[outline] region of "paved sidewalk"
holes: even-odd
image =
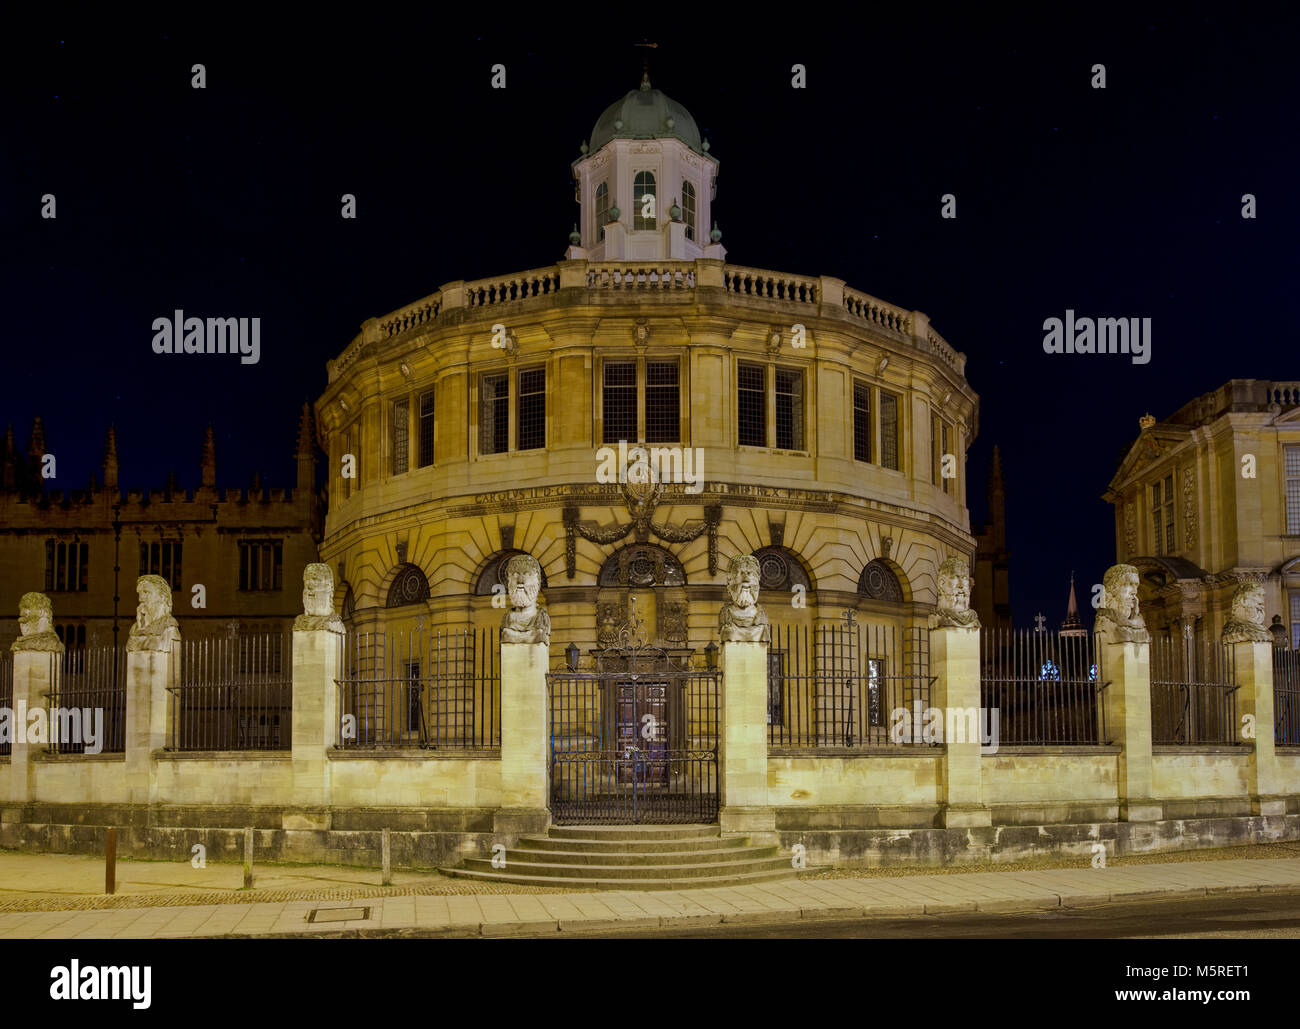
[[[686,927],[724,923],[787,922],[802,919],[839,919],[975,912],[1012,912],[1155,899],[1192,899],[1213,895],[1300,892],[1300,859],[1234,860],[1126,867],[990,872],[882,879],[796,880],[731,888],[681,891],[439,896],[402,894],[359,900],[300,900],[271,903],[172,906],[109,910],[0,913],[0,938],[108,938],[251,937],[333,934],[358,936],[448,935],[489,936],[551,935],[564,932]],[[313,911],[318,920],[341,908],[354,917],[336,921],[307,921]]]

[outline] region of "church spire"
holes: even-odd
[[[1079,615],[1074,582],[1074,573],[1071,571],[1069,594],[1066,617],[1061,624],[1061,636],[1087,636],[1087,631],[1083,625]]]
[[[118,458],[115,426],[111,424],[108,429],[102,466],[104,478],[104,486],[107,491],[118,491]]]
[[[301,408],[296,456],[298,464],[297,489],[305,491],[309,494],[314,489],[315,477],[316,449],[311,408],[305,400]]]
[[[16,488],[17,480],[17,452],[12,425],[11,423],[7,428],[3,445],[3,460],[2,479],[0,483],[5,491],[11,491]]]
[[[990,534],[992,543],[995,549],[1003,551],[1006,547],[1006,494],[999,446],[994,444],[987,490],[987,500],[991,530]]]
[[[201,487],[205,489],[215,488],[216,472],[215,443],[213,429],[210,423],[205,430],[201,452]]]

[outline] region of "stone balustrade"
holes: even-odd
[[[691,261],[672,261],[649,264],[632,262],[603,262],[589,264],[587,271],[587,288],[598,290],[694,290],[696,283],[695,263]]]
[[[727,292],[747,296],[755,296],[781,300],[789,303],[816,304],[820,302],[819,280],[740,266],[728,265],[724,268],[724,286]]]
[[[498,276],[464,283],[464,307],[481,307],[521,300],[555,293],[559,289],[560,281],[559,269],[555,266],[504,276]]]

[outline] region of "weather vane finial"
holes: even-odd
[[[643,76],[641,84],[641,89],[645,90],[650,89],[650,74],[649,57],[648,52],[643,55]],[[653,42],[642,42],[634,45],[637,47],[652,49],[657,48],[658,44]]]

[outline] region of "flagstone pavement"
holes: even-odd
[[[1207,861],[1115,867],[982,872],[885,878],[799,879],[727,888],[673,891],[573,893],[429,894],[397,882],[380,896],[71,910],[0,912],[0,937],[79,939],[245,938],[329,934],[355,936],[449,935],[454,936],[547,936],[570,932],[705,926],[723,923],[768,923],[812,919],[842,919],[978,912],[1017,912],[1108,903],[1300,891],[1300,858]]]

